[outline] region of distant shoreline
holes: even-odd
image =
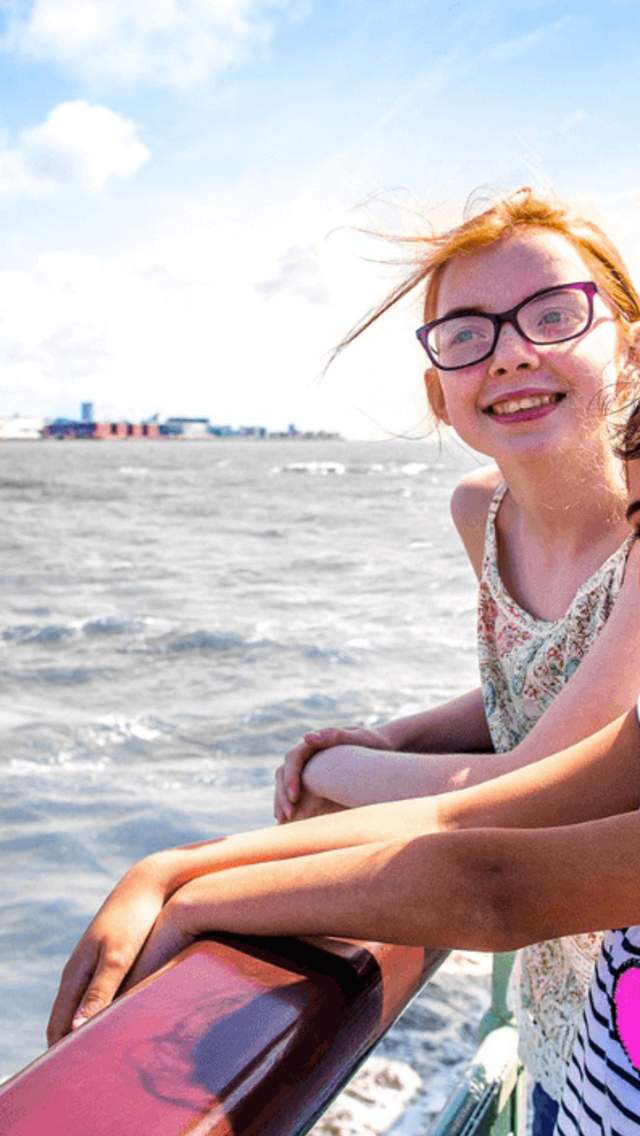
[[[346,441],[345,437],[337,433],[311,432],[292,435],[286,432],[261,435],[246,434],[192,436],[186,435],[173,435],[141,436],[133,435],[106,437],[76,436],[72,435],[50,437],[12,436],[0,436],[0,443],[17,442],[93,442],[97,443],[140,442],[147,442],[211,443],[289,441],[293,443],[301,441]]]

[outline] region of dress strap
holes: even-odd
[[[507,490],[507,485],[506,481],[501,481],[496,488],[490,502],[486,522],[483,554],[482,573],[483,578],[489,573],[493,575],[497,572],[497,538],[495,518]]]

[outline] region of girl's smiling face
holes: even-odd
[[[519,457],[525,459],[551,450],[564,453],[600,431],[606,441],[606,425],[598,400],[604,388],[611,388],[623,356],[616,314],[604,295],[595,295],[592,327],[582,336],[559,344],[535,345],[527,342],[511,324],[503,325],[493,353],[487,360],[452,372],[439,372],[447,420],[466,443],[499,461]],[[470,254],[455,256],[445,267],[437,292],[437,318],[460,308],[470,308],[493,313],[507,311],[535,292],[562,284],[591,281],[594,276],[577,249],[565,236],[547,230],[529,229]]]

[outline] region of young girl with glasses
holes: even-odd
[[[630,548],[623,516],[624,489],[617,460],[611,451],[605,407],[629,387],[640,308],[638,297],[619,254],[599,228],[548,197],[522,189],[449,232],[416,240],[420,258],[413,274],[346,339],[350,342],[411,288],[425,285],[424,324],[416,334],[428,355],[427,394],[436,419],[450,424],[464,441],[497,463],[465,478],[453,495],[452,514],[479,580],[478,642],[482,687],[450,704],[371,730],[325,730],[308,734],[288,755],[277,774],[275,813],[279,822],[335,808],[442,791],[475,783],[538,759],[602,726],[629,704],[640,681],[640,663],[630,645],[627,617],[634,598],[622,584]],[[523,1060],[535,1079],[539,1114],[558,1101],[598,938],[586,936],[569,942],[545,944],[523,952],[513,984]]]
[[[601,230],[554,202],[523,190],[441,237],[419,241],[425,255],[409,281],[348,338],[353,339],[400,296],[426,281],[425,325],[418,333],[429,355],[427,394],[436,416],[497,465],[466,478],[454,493],[453,515],[480,581],[479,641],[482,687],[446,706],[372,730],[331,731],[307,737],[289,756],[279,776],[278,816],[292,815],[297,776],[309,756],[326,746],[305,769],[301,810],[419,797],[481,782],[527,765],[600,730],[594,742],[575,747],[556,761],[547,797],[534,789],[545,763],[513,774],[503,811],[483,810],[491,785],[465,791],[467,825],[567,825],[635,808],[640,801],[635,776],[623,783],[638,757],[636,727],[628,718],[602,730],[632,703],[639,683],[637,571],[624,519],[625,487],[608,435],[602,397],[624,387],[633,361],[633,338],[640,305],[623,263]],[[559,865],[545,910],[517,891],[515,874],[503,900],[490,889],[495,844],[513,851],[508,833],[424,835],[432,829],[452,827],[446,797],[382,805],[200,847],[157,854],[136,865],[111,895],[76,948],[65,971],[50,1023],[51,1041],[110,1001],[157,922],[128,980],[138,979],[202,929],[356,935],[398,941],[502,949],[576,931],[573,940],[538,944],[523,952],[519,990],[519,1023],[525,1060],[538,1084],[537,1098],[546,1106],[559,1098],[599,939],[591,930],[615,923],[560,903],[570,856]],[[535,849],[527,832],[518,847]],[[497,873],[507,879],[510,860]]]

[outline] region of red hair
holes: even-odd
[[[381,316],[420,284],[425,283],[424,314],[425,323],[435,317],[438,286],[446,265],[456,256],[463,256],[507,238],[524,229],[542,229],[562,234],[578,249],[600,289],[608,297],[628,325],[640,321],[640,298],[632,282],[627,268],[618,250],[598,225],[581,216],[553,195],[524,187],[493,201],[489,207],[467,218],[458,226],[439,234],[400,238],[401,243],[415,246],[417,263],[411,273],[370,313],[355,326],[338,346],[337,352],[356,339]],[[424,373],[429,403],[437,421],[443,418],[443,399],[438,372],[432,367]],[[625,329],[622,334],[630,338],[629,330]]]

